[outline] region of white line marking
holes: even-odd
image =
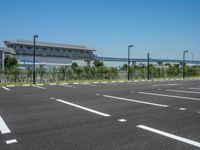
[[[7,87],[15,87],[15,85],[7,85]]]
[[[6,144],[10,144],[17,143],[17,140],[15,139],[11,139],[13,140],[6,140]]]
[[[48,85],[58,85],[55,83],[51,83]]]
[[[179,84],[158,84],[156,85],[152,85],[153,87],[160,86],[170,86],[181,85]]]
[[[112,83],[116,83],[116,81],[112,81]]]
[[[62,84],[58,86],[61,86],[66,87],[75,88],[75,86],[73,86],[66,84]]]
[[[88,108],[75,104],[59,99],[56,99],[56,101],[66,104],[79,108],[93,113],[106,117],[110,117],[111,115],[104,113],[94,110]]]
[[[34,85],[33,86],[33,87],[41,89],[47,89],[45,88],[40,86]]]
[[[89,84],[89,82],[84,82],[81,84]]]
[[[196,94],[200,94],[200,92],[190,91],[189,91],[175,90],[168,89],[165,91],[174,92],[187,93]]]
[[[162,107],[170,107],[167,105],[165,105],[153,103],[147,102],[136,100],[130,99],[119,97],[111,96],[107,95],[103,95],[104,97],[116,99],[127,101],[139,103],[150,105],[152,105]]]
[[[30,84],[29,84],[25,84],[21,86],[26,87],[30,86]]]
[[[10,129],[9,129],[4,121],[0,115],[0,129],[2,134],[4,134],[11,133]]]
[[[163,131],[152,128],[142,125],[138,125],[137,127],[148,131],[162,135],[169,138],[183,142],[197,147],[200,147],[200,143],[192,140],[187,139],[183,137],[177,136]]]
[[[177,98],[182,99],[193,100],[200,101],[200,99],[199,98],[185,97],[173,95],[160,94],[156,93],[151,93],[143,92],[139,92],[137,93],[143,94],[157,96],[161,96],[166,97]]]
[[[61,85],[68,85],[68,83],[61,83]]]
[[[100,82],[104,84],[109,83],[107,82]]]
[[[128,120],[124,119],[118,119],[119,122],[126,122]]]
[[[2,88],[8,91],[10,91],[10,89],[6,87],[3,86]]]
[[[200,90],[200,88],[187,88],[192,90],[194,89],[195,90]]]
[[[179,108],[179,110],[183,110],[183,111],[188,109],[184,108]]]
[[[72,83],[75,85],[76,85],[80,84],[77,82]]]

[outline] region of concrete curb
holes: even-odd
[[[77,85],[82,84],[82,85],[86,84],[84,85],[89,84],[100,84],[115,83],[130,83],[145,82],[150,82],[165,81],[183,81],[183,79],[155,79],[153,80],[135,80],[129,81],[125,80],[109,81],[104,81],[100,82],[102,81],[86,82],[73,82],[57,83],[41,84],[35,84],[38,86],[49,85],[53,86],[54,85],[71,85],[69,84]],[[11,84],[4,86],[7,87],[28,87],[33,85],[31,84],[26,84],[18,85]],[[200,78],[187,78],[189,79],[185,79],[184,81],[199,80],[200,80]]]

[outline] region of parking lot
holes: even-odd
[[[0,150],[6,150],[14,149],[17,150],[110,150],[176,150],[195,150],[200,149],[200,80],[188,80],[184,81],[181,80],[177,81],[146,81],[140,82],[114,83],[72,84],[27,86],[15,87],[0,87]]]

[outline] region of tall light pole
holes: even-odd
[[[187,51],[183,51],[183,65],[182,63],[183,70],[182,68],[183,72],[183,79],[185,79],[185,53],[190,52],[186,50]]]
[[[149,64],[150,60],[150,55],[151,54],[147,53],[147,79],[150,80],[150,68]]]
[[[129,71],[130,67],[130,48],[135,46],[133,45],[129,45],[128,48],[128,62],[127,69],[128,81],[130,78],[130,69]]]
[[[36,77],[35,68],[35,42],[37,37],[38,39],[38,35],[34,35],[33,37],[34,41],[33,46],[34,50],[33,59],[33,84],[35,84],[35,77],[36,79],[35,75]]]

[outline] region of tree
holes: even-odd
[[[98,60],[94,60],[93,64],[96,68],[101,67],[105,66],[104,65],[104,63]]]
[[[73,70],[77,68],[78,66],[78,64],[74,62],[75,63],[72,63],[71,67]]]
[[[18,67],[18,62],[16,58],[12,56],[8,56],[4,61],[5,67],[5,74],[7,75],[9,83],[10,82],[18,82],[19,80],[20,71]]]
[[[18,64],[18,62],[16,58],[12,56],[8,56],[5,60],[4,62],[5,64],[5,68],[8,68],[9,69],[17,66]]]

